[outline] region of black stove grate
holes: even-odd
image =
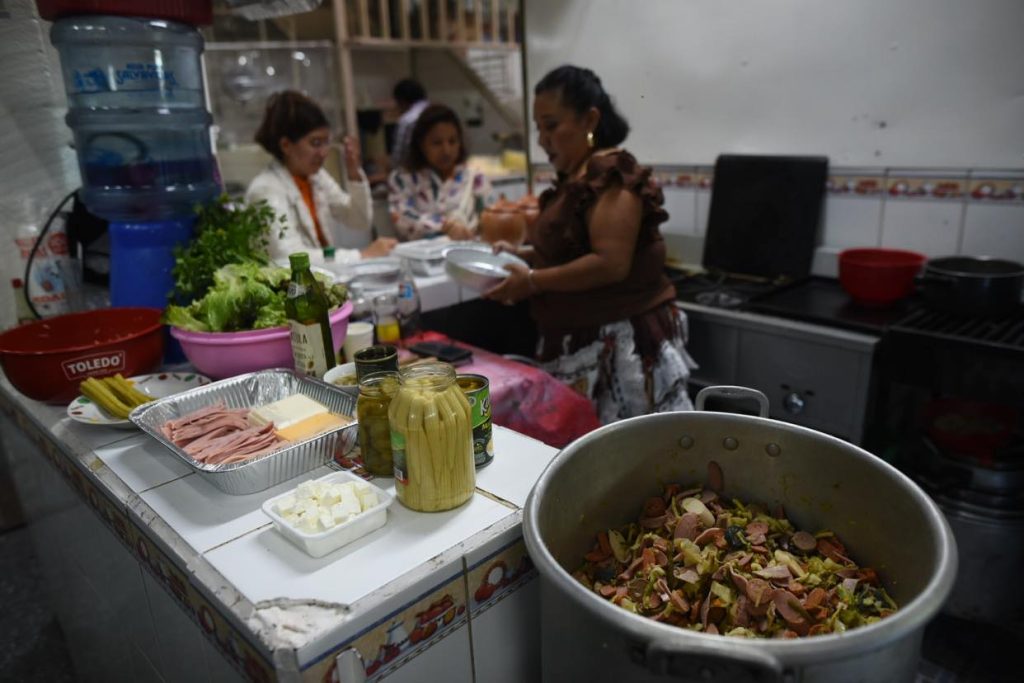
[[[983,344],[989,347],[1017,352],[1024,352],[1024,308],[1011,316],[996,318],[984,318],[956,315],[923,308],[914,311],[893,326],[891,331],[942,338],[951,341]]]

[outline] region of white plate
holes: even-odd
[[[210,378],[196,373],[155,373],[153,374],[141,375],[128,378],[138,390],[154,398],[163,398],[186,390],[205,385],[211,382]],[[67,406],[67,416],[75,421],[83,424],[104,426],[122,429],[138,429],[130,420],[113,417],[85,396],[79,396]]]
[[[323,381],[334,386],[345,388],[349,387],[353,388],[358,387],[358,383],[346,384],[341,384],[335,381],[348,376],[355,377],[355,362],[350,362],[336,366],[324,374]]]
[[[458,284],[477,291],[483,292],[497,285],[509,275],[504,266],[511,264],[516,264],[524,267],[528,267],[525,261],[516,256],[506,252],[494,253],[474,249],[454,248],[446,253],[446,269],[448,273]]]

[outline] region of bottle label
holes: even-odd
[[[291,347],[296,371],[306,375],[322,378],[329,368],[327,361],[327,351],[324,346],[323,336],[320,323],[305,325],[291,320],[290,327]]]
[[[390,433],[391,446],[393,459],[394,477],[397,481],[405,485],[409,484],[408,474],[406,460],[406,442],[404,436],[398,432],[392,429]]]
[[[296,282],[291,281],[288,286],[287,295],[287,299],[296,298],[305,294],[307,290],[305,286]]]

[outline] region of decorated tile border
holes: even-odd
[[[134,518],[128,515],[123,504],[112,497],[83,472],[82,466],[57,445],[41,427],[4,397],[0,397],[0,407],[35,444],[50,463],[117,538],[198,627],[206,638],[238,672],[248,680],[260,683],[269,683],[278,679],[271,661],[247,640],[231,621],[220,612],[214,601],[208,600],[191,580],[147,534]]]
[[[917,199],[1001,203],[1024,203],[1024,171],[963,171],[939,172],[893,169],[847,169],[833,167],[826,182],[826,193],[830,196],[842,196],[872,198]],[[653,178],[660,187],[705,190],[712,189],[714,167],[696,167],[656,165],[653,169]],[[534,166],[533,177],[535,184],[545,186],[553,182],[555,177],[554,171],[548,166]]]
[[[460,570],[454,577],[422,594],[379,620],[348,641],[332,649],[303,669],[301,679],[307,683],[335,683],[335,660],[338,654],[350,649],[358,650],[365,671],[367,683],[373,683],[389,675],[444,638],[456,631],[468,621],[465,574]]]
[[[474,617],[501,601],[538,576],[537,571],[527,552],[524,540],[520,537],[467,569],[467,582],[471,613]]]
[[[840,171],[831,173],[826,182],[826,192],[832,196],[879,197],[884,194],[886,185],[884,172],[868,173],[853,171]]]
[[[948,174],[927,175],[898,172],[890,172],[886,178],[886,193],[889,198],[904,199],[953,200],[962,202],[967,188],[967,175],[959,176]]]
[[[1010,177],[1004,177],[983,175],[973,176],[969,179],[967,189],[968,201],[998,203],[1024,203],[1024,173]]]

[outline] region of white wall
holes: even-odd
[[[1024,3],[1019,0],[771,0],[642,0],[525,0],[528,80],[530,88],[549,69],[567,62],[595,69],[633,126],[628,146],[643,162],[711,164],[719,153],[824,153],[834,165],[1015,168],[1024,165],[1024,39]]]
[[[15,321],[14,304],[10,284],[11,278],[22,276],[16,272],[18,259],[12,242],[23,220],[42,221],[62,197],[80,183],[74,151],[70,148],[71,132],[64,122],[66,103],[57,55],[49,41],[49,23],[41,21],[31,0],[9,0],[1,5],[7,14],[0,13],[0,63],[4,67],[0,79],[0,222],[0,329],[10,326]]]

